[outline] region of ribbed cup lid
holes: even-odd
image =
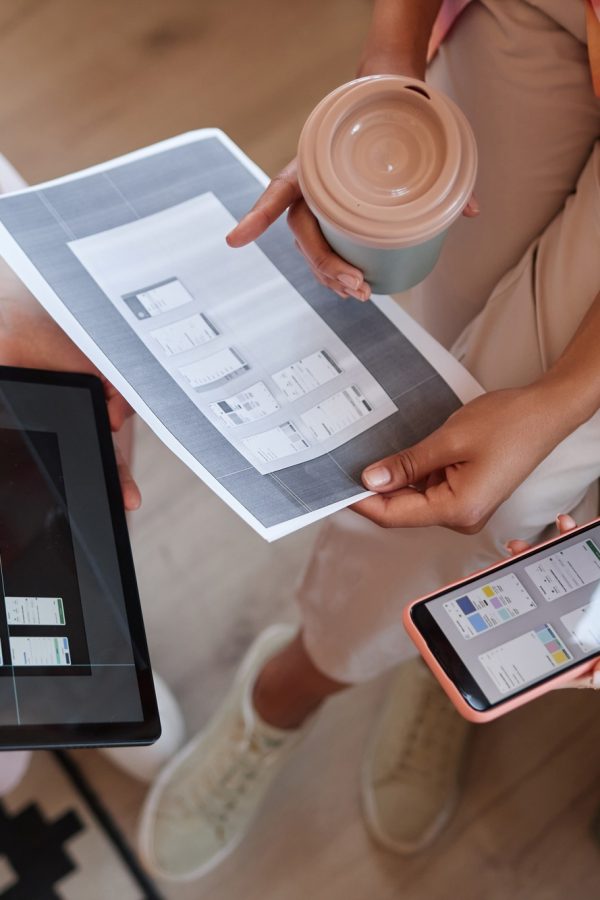
[[[444,230],[459,216],[471,195],[476,175],[477,153],[474,136],[464,115],[450,99],[423,82],[402,76],[384,75],[359,79],[339,87],[323,99],[310,115],[301,133],[298,151],[299,180],[304,197],[315,215],[355,241],[369,246],[393,248],[416,245],[432,238]]]

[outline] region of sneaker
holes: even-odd
[[[133,778],[150,784],[157,776],[160,771],[182,746],[185,739],[185,726],[182,713],[174,696],[160,676],[153,672],[154,683],[161,725],[161,735],[155,743],[147,746],[115,747],[103,748],[99,751],[117,767]]]
[[[142,857],[153,875],[175,881],[188,881],[202,876],[215,867],[236,848],[250,828],[275,777],[308,727],[295,730],[280,730],[260,720],[252,705],[252,692],[257,677],[267,660],[293,640],[296,630],[286,626],[273,626],[259,635],[244,658],[227,697],[206,728],[184,748],[167,766],[151,789],[143,809],[139,833],[139,846]]]
[[[453,813],[459,794],[459,779],[472,726],[459,715],[423,662],[416,658],[402,665],[389,692],[363,765],[362,778],[363,811],[369,832],[377,843],[398,854],[410,854],[422,849],[434,841]]]

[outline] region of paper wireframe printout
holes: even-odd
[[[365,465],[420,440],[481,390],[468,373],[390,299],[376,296],[371,303],[343,302],[316,282],[297,251],[284,222],[277,222],[257,243],[234,251],[224,238],[265,187],[266,178],[223,133],[212,129],[184,135],[93,168],[0,198],[0,252],[42,304],[163,440],[206,483],[264,537],[272,540],[367,496],[359,479]]]
[[[255,244],[233,253],[222,238],[238,223],[211,191],[155,214],[70,242],[68,246],[150,352],[197,408],[256,470],[265,474],[305,462],[334,449],[395,412],[395,404],[372,375]]]

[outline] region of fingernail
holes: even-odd
[[[476,198],[472,197],[467,205],[470,210],[474,213],[479,213],[480,211],[480,207],[479,203]]]
[[[357,290],[360,285],[362,281],[359,277],[344,273],[338,275],[337,280],[346,287]]]
[[[392,475],[388,468],[380,466],[367,470],[364,474],[364,478],[368,485],[374,488],[382,487],[390,483],[392,479]]]
[[[600,689],[600,668],[596,668],[592,675],[592,687],[596,690]]]
[[[557,522],[560,526],[561,521],[566,528],[570,528],[575,527],[576,524],[572,517],[568,514],[560,514],[557,518]]]

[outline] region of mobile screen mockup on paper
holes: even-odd
[[[440,663],[474,708],[494,705],[600,653],[600,629],[588,625],[583,631],[578,627],[596,592],[600,591],[600,524],[593,524],[587,528],[566,536],[540,550],[535,550],[482,576],[473,578],[414,607],[410,614]],[[462,666],[469,677],[461,679],[460,673]],[[470,682],[467,690],[462,682]]]

